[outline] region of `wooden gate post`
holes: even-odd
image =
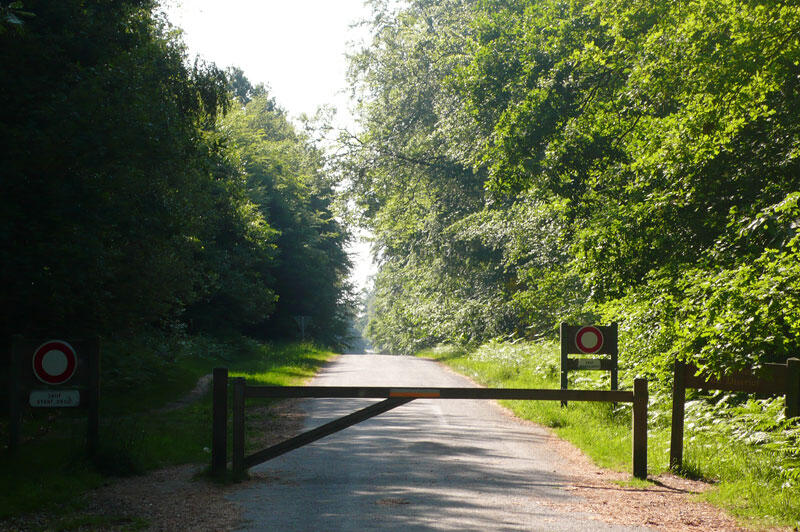
[[[232,467],[234,475],[241,475],[244,471],[244,458],[245,436],[244,418],[245,400],[245,378],[239,377],[234,379],[233,392],[233,436],[232,440],[233,448]]]
[[[10,366],[8,387],[9,415],[9,435],[8,450],[9,454],[13,454],[17,451],[20,439],[21,427],[21,407],[19,383],[21,379],[20,346],[22,339],[19,335],[15,335],[12,340],[10,356]]]
[[[787,418],[797,417],[800,416],[800,359],[796,358],[789,358],[786,363],[787,365],[787,386],[785,398],[785,414]]]
[[[648,384],[646,379],[637,377],[634,381],[633,414],[633,432],[632,451],[633,473],[634,477],[641,479],[647,479],[647,425],[648,403]]]
[[[568,389],[568,349],[564,338],[566,323],[562,322],[560,325],[559,335],[560,333],[560,358],[561,362],[560,381],[560,389],[564,390]],[[561,406],[564,407],[568,406],[568,401],[561,401]]]
[[[101,376],[100,371],[100,342],[99,338],[93,338],[85,343],[85,357],[88,363],[87,404],[88,411],[87,416],[87,441],[86,445],[89,456],[95,456],[99,446],[99,413],[100,391]]]
[[[228,369],[219,367],[213,369],[212,414],[212,437],[211,470],[212,475],[220,476],[227,470],[227,407],[228,385]]]
[[[683,362],[676,360],[674,367],[674,373],[672,403],[671,435],[670,452],[670,469],[674,471],[679,471],[682,465],[684,427],[685,401],[686,396],[685,391],[686,366]]]

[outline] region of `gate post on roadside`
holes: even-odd
[[[20,439],[21,427],[22,422],[21,417],[22,405],[21,407],[19,383],[21,379],[20,346],[22,342],[22,337],[16,334],[12,339],[11,350],[10,354],[11,360],[9,375],[8,402],[9,400],[9,431],[8,452],[13,455],[17,451]]]
[[[787,418],[791,418],[800,416],[800,359],[796,358],[789,358],[786,363],[787,369],[787,388],[785,398],[785,414]]]
[[[686,370],[686,365],[682,362],[676,359],[674,367],[674,373],[672,403],[671,435],[670,444],[670,459],[669,466],[671,470],[676,471],[680,470],[682,466],[683,448],[684,422],[686,393],[685,394]]]
[[[647,424],[648,402],[648,384],[646,379],[637,377],[634,381],[633,414],[632,455],[634,477],[641,479],[647,479]]]
[[[217,476],[221,476],[227,470],[227,421],[228,369],[219,367],[213,369],[212,408],[212,438],[211,461],[211,474]]]
[[[245,436],[244,418],[245,396],[245,378],[239,377],[234,379],[233,390],[233,433],[232,442],[233,448],[232,467],[234,476],[241,475],[244,471],[244,458]]]
[[[565,390],[568,388],[568,350],[565,335],[565,331],[566,323],[562,322],[559,329],[560,343],[560,358],[561,362],[560,369],[561,367],[560,376],[560,389]],[[568,401],[561,401],[561,406],[564,407],[568,406]]]
[[[100,370],[100,341],[98,337],[85,342],[86,357],[88,368],[87,399],[86,403],[88,408],[87,419],[87,438],[86,445],[88,456],[95,456],[99,446],[99,431],[100,417],[99,410],[101,377]]]

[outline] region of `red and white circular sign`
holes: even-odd
[[[583,353],[597,353],[603,346],[604,338],[602,332],[597,327],[591,326],[583,326],[577,332],[575,338],[575,343],[578,349]]]
[[[33,371],[37,378],[45,384],[56,385],[65,383],[73,376],[77,367],[77,357],[75,349],[67,342],[60,340],[51,340],[44,343],[35,350],[32,361]]]

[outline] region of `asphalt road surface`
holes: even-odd
[[[512,418],[491,401],[419,399],[250,469],[264,479],[233,493],[230,498],[242,505],[246,522],[240,530],[309,531],[363,531],[370,530],[415,531],[429,530],[460,531],[519,530],[565,531],[580,530],[619,531],[649,530],[605,523],[580,509],[581,499],[565,489],[571,480],[559,455],[546,447],[547,434],[544,430]],[[326,386],[457,387],[472,386],[469,381],[428,360],[382,355],[342,355],[317,376],[311,384]],[[377,400],[333,399],[310,399],[304,401],[307,430],[361,408]]]

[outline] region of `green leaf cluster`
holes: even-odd
[[[350,233],[334,215],[334,204],[336,197],[334,177],[327,171],[325,154],[290,123],[285,113],[265,91],[256,87],[245,104],[227,115],[221,122],[220,129],[235,148],[243,178],[246,198],[259,217],[268,222],[269,242],[275,251],[263,274],[276,294],[274,307],[266,318],[254,323],[249,329],[255,335],[268,338],[296,337],[299,332],[295,317],[305,316],[308,323],[306,334],[330,345],[344,344],[352,312],[350,297],[351,288],[347,280],[351,263],[345,249]],[[206,311],[223,314],[226,310],[215,301],[206,304]]]

